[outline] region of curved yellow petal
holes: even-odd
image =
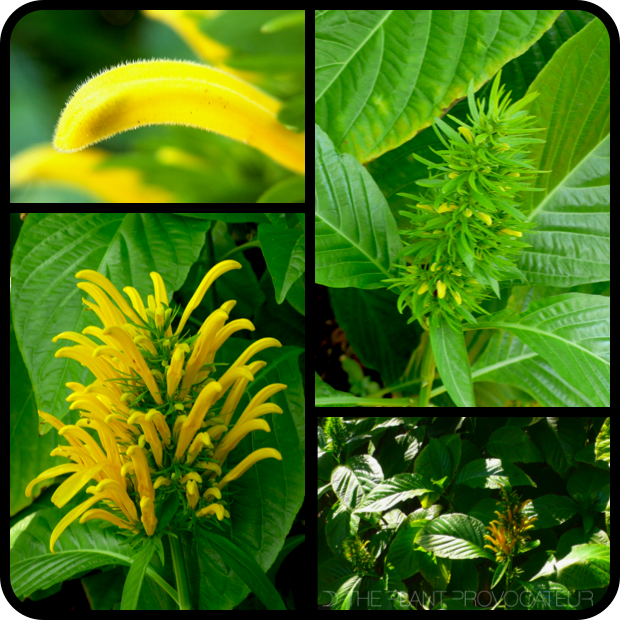
[[[178,124],[213,131],[253,146],[290,170],[305,174],[305,133],[297,134],[287,129],[278,121],[277,116],[282,106],[281,102],[246,82],[221,70],[186,61],[151,60],[121,65],[99,74],[83,84],[69,100],[60,117],[54,137],[54,147],[61,152],[72,153],[124,131],[154,124]]]
[[[267,458],[274,458],[278,460],[283,460],[280,452],[272,448],[261,448],[253,452],[244,459],[235,467],[231,470],[221,479],[217,485],[217,487],[221,490],[230,482],[239,478],[253,465],[257,462]]]
[[[200,29],[196,19],[192,18],[191,13],[197,13],[206,17],[216,17],[222,10],[198,11],[174,10],[142,10],[143,14],[151,19],[160,21],[166,24],[174,30],[188,43],[199,57],[212,63],[218,65],[230,56],[230,48],[206,36]]]
[[[15,155],[10,161],[10,183],[13,188],[42,181],[63,185],[72,185],[108,203],[170,203],[177,202],[175,197],[163,189],[145,183],[140,172],[134,169],[118,167],[110,168],[101,167],[106,161],[114,159],[107,152],[94,148],[83,152],[70,154],[57,152],[50,144],[34,145]]]

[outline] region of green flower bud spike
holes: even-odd
[[[432,151],[443,160],[437,164],[414,154],[415,158],[437,172],[415,183],[427,189],[425,195],[397,194],[415,201],[410,207],[413,211],[400,211],[411,223],[411,228],[399,231],[407,243],[396,259],[404,257],[412,264],[394,264],[393,269],[402,271],[398,276],[383,281],[401,289],[397,307],[401,313],[407,305],[412,311],[411,322],[417,319],[428,330],[428,315],[442,315],[457,332],[461,330],[461,321],[476,322],[472,312],[488,314],[479,304],[488,295],[489,287],[499,295],[498,280],[525,279],[515,264],[523,249],[530,246],[521,238],[535,226],[519,209],[518,194],[524,191],[543,191],[530,186],[540,172],[527,157],[529,144],[545,142],[528,135],[541,129],[532,128],[536,118],[521,110],[539,95],[534,91],[511,106],[510,93],[504,96],[504,86],[500,86],[501,70],[493,82],[488,103],[475,100],[473,79],[468,88],[469,125],[448,114],[459,125],[458,132],[437,117],[433,127],[446,150]]]

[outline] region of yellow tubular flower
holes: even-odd
[[[214,447],[208,432],[207,432],[197,434],[190,447],[188,450],[186,463],[190,464],[194,461],[196,457],[203,447]]]
[[[60,535],[74,521],[102,520],[138,535],[155,536],[158,526],[156,508],[173,493],[183,500],[181,523],[186,524],[188,510],[203,518],[229,519],[227,491],[221,491],[256,462],[266,458],[282,459],[279,451],[266,447],[252,453],[228,473],[225,460],[243,438],[255,431],[271,432],[271,426],[260,416],[283,411],[277,404],[265,401],[287,387],[283,383],[268,384],[254,395],[233,428],[229,427],[245,391],[265,362],[248,360],[267,347],[282,346],[275,338],[264,338],[250,344],[234,363],[228,364],[218,381],[208,376],[218,365],[216,351],[239,329],[254,329],[251,323],[241,318],[226,324],[235,300],[226,301],[205,320],[199,333],[185,337],[182,332],[192,311],[198,307],[212,282],[227,271],[242,267],[235,261],[224,261],[208,271],[182,316],[177,330],[171,328],[174,316],[161,274],[151,272],[154,290],[145,307],[136,289],[125,287],[131,306],[106,277],[91,270],[78,271],[79,287],[96,300],[97,314],[104,328],[90,325],[80,334],[64,331],[53,339],[70,339],[75,346],[59,348],[55,356],[77,360],[95,374],[95,381],[87,386],[73,381],[66,385],[74,392],[67,398],[71,408],[82,416],[75,424],[67,424],[40,410],[41,419],[52,426],[68,444],[56,447],[51,454],[69,459],[73,462],[47,469],[28,484],[25,495],[30,496],[37,483],[68,474],[51,497],[57,507],[64,507],[83,489],[92,496],[68,512],[53,530],[50,543],[51,552]]]
[[[153,124],[172,124],[190,126],[219,133],[254,147],[292,171],[305,175],[305,132],[299,134],[289,130],[277,120],[278,114],[282,108],[282,103],[254,86],[229,73],[222,70],[187,61],[151,60],[124,64],[100,73],[83,84],[68,101],[59,119],[54,136],[54,148],[63,153],[73,153],[121,132]]]
[[[19,187],[42,182],[55,185],[75,187],[92,196],[108,203],[175,203],[179,200],[167,191],[154,185],[149,185],[140,172],[134,169],[118,166],[103,168],[102,163],[115,160],[115,156],[96,148],[70,154],[57,152],[50,143],[31,147],[19,153],[10,160],[10,187]]]
[[[146,533],[151,537],[154,533],[156,528],[157,520],[155,515],[154,504],[151,498],[147,497],[143,497],[140,501],[140,505],[142,513],[141,519],[145,528]]]
[[[126,453],[132,460],[134,466],[138,484],[138,491],[142,497],[148,497],[154,500],[155,494],[152,484],[147,460],[142,449],[134,445],[129,448]]]
[[[215,310],[207,319],[203,325],[204,331],[201,327],[198,338],[191,355],[186,365],[182,388],[182,395],[185,395],[189,386],[193,385],[197,375],[204,364],[207,357],[211,349],[218,330],[219,330],[228,318],[228,313],[221,310]]]
[[[237,479],[247,471],[252,465],[261,460],[268,458],[274,458],[278,460],[282,460],[282,457],[279,451],[271,448],[262,448],[251,453],[224,477],[216,486],[221,490],[230,482]]]
[[[203,389],[196,401],[187,419],[183,424],[181,428],[175,454],[175,459],[180,459],[200,426],[210,407],[217,396],[222,390],[221,385],[217,382],[212,382]]]
[[[182,377],[184,359],[185,355],[183,349],[179,347],[174,351],[170,365],[167,372],[167,391],[168,397],[172,398]]]
[[[219,504],[212,504],[196,512],[196,515],[200,517],[204,516],[208,516],[210,514],[214,514],[217,516],[218,520],[222,521],[226,516],[230,516],[228,512]]]
[[[281,343],[276,338],[262,338],[249,346],[231,366],[227,373],[238,367],[243,365],[252,357],[257,353],[269,347],[282,347]],[[222,376],[222,381],[226,377],[226,373]]]
[[[255,430],[263,430],[267,432],[272,432],[267,422],[263,420],[256,419],[240,425],[238,424],[229,432],[219,445],[214,455],[215,459],[220,462],[223,462],[230,451],[235,448],[242,439],[249,433]]]
[[[242,265],[236,261],[232,260],[227,260],[219,263],[209,270],[201,282],[198,288],[190,300],[182,316],[176,331],[177,335],[182,333],[185,324],[191,314],[200,304],[206,292],[217,278],[227,272],[233,269],[241,269]]]
[[[93,270],[82,270],[76,273],[76,278],[86,280],[94,284],[105,291],[109,296],[119,307],[121,311],[135,323],[139,325],[143,323],[141,320],[123,298],[111,282],[104,276]],[[78,284],[78,288],[82,288],[83,285]]]
[[[267,386],[260,390],[252,399],[239,419],[238,424],[242,424],[247,421],[263,414],[257,414],[256,411],[265,401],[276,393],[287,388],[288,387],[284,384],[275,383]],[[224,423],[229,424],[230,420],[228,418]]]

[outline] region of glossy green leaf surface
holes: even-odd
[[[371,176],[354,158],[347,154],[342,155],[337,152],[328,136],[315,124],[315,243],[316,261],[315,282],[333,287],[384,288],[381,280],[389,276],[390,263],[401,246],[395,223],[390,213],[385,199]]]
[[[585,283],[610,280],[610,71],[609,67],[610,39],[605,25],[596,18],[562,46],[530,86],[530,92],[537,89],[541,94],[528,110],[539,118],[539,125],[548,129],[536,135],[547,142],[532,149],[533,158],[539,161],[539,169],[552,171],[540,177],[535,186],[546,190],[528,195],[524,208],[531,210],[530,219],[537,221],[536,234],[527,236],[532,248],[524,250],[519,266],[531,285],[570,287]]]
[[[323,128],[340,151],[350,153],[364,164],[399,146],[430,125],[434,116],[440,116],[458,100],[466,96],[468,83],[473,77],[476,89],[490,78],[508,61],[524,52],[548,30],[561,11],[548,10],[315,10],[315,122]]]
[[[608,297],[570,293],[539,300],[530,304],[527,310],[514,321],[494,321],[492,317],[480,323],[480,327],[494,327],[506,330],[518,340],[506,335],[497,339],[495,345],[487,348],[485,354],[474,366],[474,375],[488,380],[501,368],[504,382],[514,376],[514,381],[517,385],[523,371],[518,368],[524,362],[539,364],[539,360],[534,359],[537,354],[546,362],[546,369],[530,367],[529,388],[543,400],[557,398],[560,393],[569,402],[572,397],[590,407],[609,407],[610,401],[610,301]],[[549,394],[555,390],[555,397]]]
[[[251,588],[268,610],[287,610],[280,596],[272,583],[248,554],[239,547],[224,537],[204,530],[202,534],[207,540],[209,545],[217,551],[225,561],[242,579],[247,586]]]
[[[431,322],[430,336],[436,363],[445,386],[457,406],[462,407],[475,407],[471,370],[463,337],[463,333],[457,333],[444,319],[438,322]]]

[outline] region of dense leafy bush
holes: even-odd
[[[527,610],[575,610],[589,608],[602,601],[610,581],[610,418],[479,417],[337,418],[321,418],[318,433],[318,604],[331,606],[332,610],[376,609],[395,610],[465,610],[472,609]]]

